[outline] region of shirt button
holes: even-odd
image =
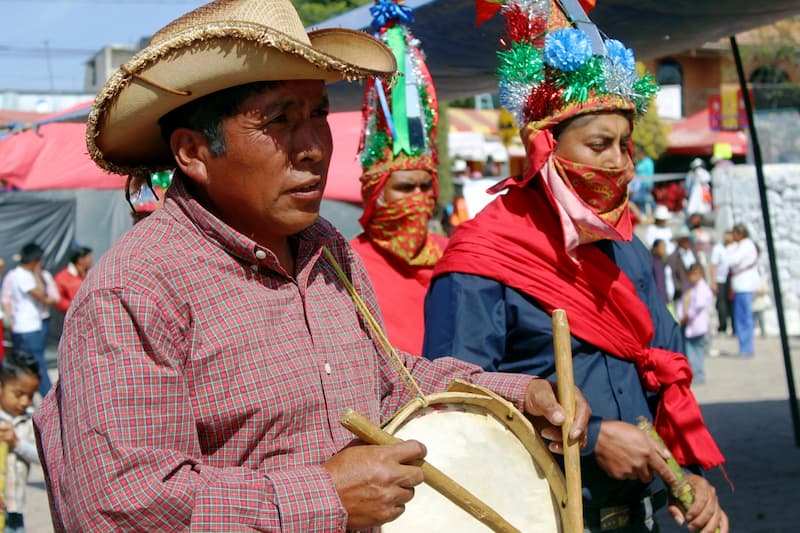
[[[266,259],[267,255],[266,251],[261,249],[257,249],[255,252],[255,257],[260,260]]]
[[[620,386],[617,390],[618,394],[623,394],[623,388],[621,387]]]
[[[251,271],[258,271],[259,267],[258,265],[254,264],[250,266]]]

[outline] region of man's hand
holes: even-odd
[[[550,450],[557,453],[563,453],[562,436],[562,431],[560,426],[564,423],[566,414],[564,410],[557,400],[557,385],[543,379],[533,379],[527,387],[524,408],[525,412],[537,418],[535,426],[540,430],[543,437],[551,441]],[[575,417],[570,432],[570,439],[579,441],[582,447],[586,445],[587,434],[586,430],[591,413],[591,409],[578,388],[575,387]]]
[[[668,511],[679,525],[688,522],[687,526],[690,531],[706,533],[714,533],[718,528],[720,533],[729,533],[728,517],[721,507],[714,487],[703,477],[689,473],[687,477],[695,492],[694,502],[692,506],[684,517],[676,501],[669,504]]]
[[[414,496],[414,487],[423,482],[424,478],[421,467],[412,465],[414,461],[424,458],[426,451],[425,446],[413,439],[396,444],[390,445],[362,445],[345,448],[322,465],[329,471],[340,499],[348,514],[348,529],[355,530],[374,527],[393,520],[400,516],[405,509],[405,505]]]
[[[637,479],[644,483],[652,482],[655,473],[660,474],[667,484],[674,484],[676,481],[664,458],[667,451],[658,449],[656,445],[645,433],[635,426],[624,421],[603,420],[601,424],[597,443],[595,447],[595,456],[600,467],[611,477],[615,479]]]

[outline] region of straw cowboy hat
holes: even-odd
[[[175,166],[169,147],[161,137],[158,120],[167,113],[193,100],[220,90],[251,82],[312,79],[328,82],[357,79],[369,76],[390,76],[396,68],[394,56],[383,44],[364,32],[337,28],[306,32],[298,15],[290,0],[216,0],[178,18],[157,32],[148,45],[115,73],[97,95],[87,123],[87,144],[90,155],[100,167],[117,174],[138,174]]]

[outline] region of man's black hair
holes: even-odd
[[[15,349],[5,355],[0,365],[0,383],[5,384],[12,380],[18,379],[23,375],[28,374],[39,378],[40,365],[34,356],[28,352]]]
[[[73,250],[70,256],[70,263],[74,264],[80,259],[92,253],[92,249],[88,247],[80,247]]]
[[[226,151],[225,141],[221,126],[223,120],[232,116],[238,112],[243,101],[252,95],[283,83],[278,81],[262,81],[232,87],[215,92],[188,103],[164,115],[159,121],[162,137],[168,145],[172,133],[179,128],[186,128],[201,133],[207,140],[214,157],[224,155]]]
[[[42,247],[35,243],[29,243],[24,245],[20,251],[20,264],[26,264],[30,263],[34,261],[38,261],[42,259],[44,254]]]

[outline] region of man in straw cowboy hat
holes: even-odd
[[[657,530],[652,513],[666,501],[663,484],[652,479],[657,472],[672,484],[663,453],[637,426],[639,416],[651,419],[678,462],[696,472],[686,476],[697,495],[685,518],[674,501],[669,511],[693,531],[728,531],[728,522],[711,485],[694,469],[715,467],[725,460],[707,430],[690,387],[692,374],[683,352],[681,332],[655,288],[649,250],[634,238],[628,211],[628,185],[634,173],[631,151],[633,121],[657,89],[651,78],[638,75],[632,51],[618,41],[603,38],[576,1],[557,0],[509,0],[501,4],[508,32],[499,55],[500,101],[518,116],[528,164],[522,175],[505,179],[494,191],[506,190],[475,218],[457,227],[434,271],[434,278],[426,298],[426,331],[423,354],[433,359],[452,353],[487,369],[551,376],[556,372],[551,312],[565,308],[570,320],[575,377],[592,407],[588,445],[582,457],[584,521],[588,531],[644,532]]]
[[[145,531],[339,531],[375,527],[398,516],[424,476],[413,462],[425,455],[425,447],[414,440],[390,446],[351,446],[353,439],[338,423],[341,410],[352,407],[376,423],[412,398],[363,325],[344,286],[345,275],[373,312],[378,304],[361,264],[354,259],[342,236],[318,214],[332,151],[325,81],[391,75],[396,64],[388,49],[365,33],[336,29],[306,33],[289,0],[218,0],[186,14],[159,31],[148,46],[117,71],[97,97],[88,125],[88,144],[91,155],[102,168],[132,175],[175,166],[175,178],[163,208],[134,226],[89,273],[68,313],[59,352],[59,382],[54,393],[47,396],[36,418],[54,524],[58,531],[140,530]],[[489,373],[455,360],[433,363],[401,353],[402,362],[427,395],[459,377],[490,387],[555,425],[566,417],[547,381]],[[581,397],[572,437],[581,438],[590,412]]]

